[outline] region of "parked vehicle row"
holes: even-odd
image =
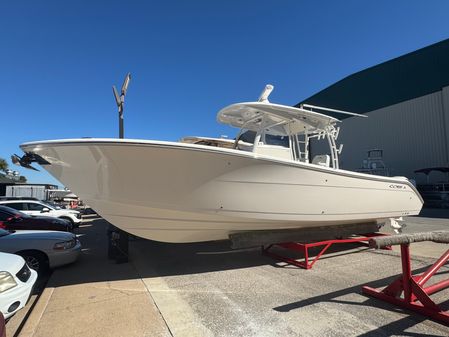
[[[66,232],[56,231],[7,231],[0,228],[0,252],[13,253],[22,256],[25,260],[29,267],[41,273],[48,268],[53,268],[74,262],[78,257],[81,250],[81,244],[75,234]]]
[[[55,218],[51,217],[33,216],[20,212],[12,208],[0,205],[0,228],[8,230],[47,230],[68,231],[72,231],[73,227],[71,223],[63,219]]]
[[[78,227],[81,221],[81,214],[79,211],[59,208],[58,207],[42,201],[36,200],[26,200],[21,199],[17,200],[1,200],[0,205],[6,206],[17,210],[29,215],[36,216],[55,217],[69,221],[74,227]]]
[[[54,205],[48,205],[41,201],[23,198],[8,200],[0,199],[0,312],[7,319],[26,305],[34,284],[39,275],[49,268],[53,268],[71,263],[76,261],[81,251],[81,244],[75,234],[71,233],[74,227],[81,222],[81,214],[77,211],[57,209]]]

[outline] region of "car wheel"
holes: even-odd
[[[41,274],[48,268],[48,260],[47,256],[43,253],[38,251],[21,251],[23,252],[18,252],[17,254],[23,257],[29,267],[30,268]]]
[[[72,225],[72,228],[75,228],[76,226],[76,225],[72,219],[68,217],[61,217],[59,218],[67,221],[71,223],[70,224]]]

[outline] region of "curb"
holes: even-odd
[[[46,308],[53,293],[54,289],[53,287],[49,287],[44,289],[44,290],[37,300],[32,309],[31,313],[27,319],[24,325],[20,331],[17,337],[32,337],[35,333],[38,327],[40,321]]]

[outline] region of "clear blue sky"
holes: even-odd
[[[256,99],[266,83],[275,84],[275,90],[269,98],[274,102],[293,105],[340,79],[355,72],[449,37],[449,1],[302,1],[298,0],[272,1],[117,1],[2,1],[0,5],[0,103],[0,157],[7,159],[13,153],[20,153],[19,144],[35,140],[86,137],[117,137],[117,113],[111,90],[111,84],[120,86],[126,73],[131,71],[132,77],[125,106],[125,137],[132,138],[175,140],[188,135],[219,136],[223,134],[234,136],[235,131],[215,122],[216,111],[231,103]],[[37,173],[18,168],[22,175],[26,175],[30,182],[56,183],[47,173]]]

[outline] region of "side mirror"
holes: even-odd
[[[46,207],[45,207],[41,210],[41,214],[42,213],[50,212],[50,209]]]

